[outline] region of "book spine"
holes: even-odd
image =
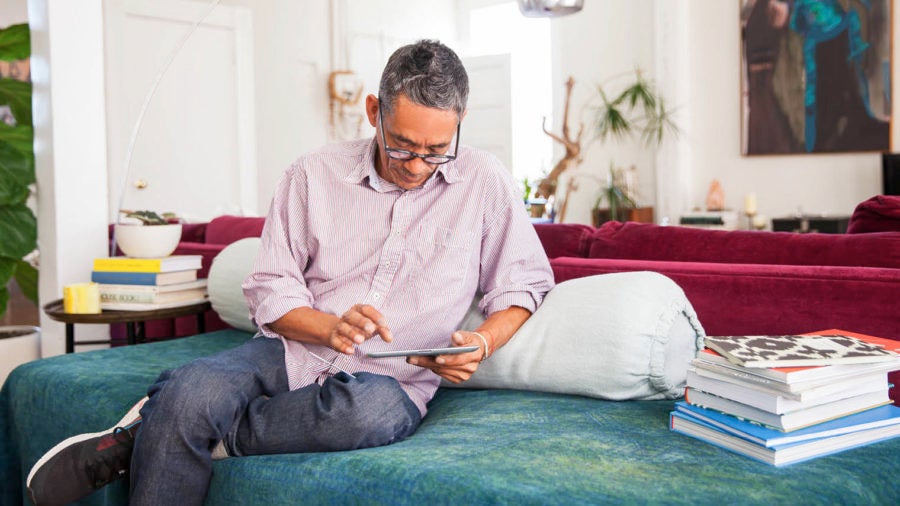
[[[120,258],[100,258],[94,259],[93,266],[93,270],[98,271],[129,272],[158,273],[161,269],[161,261],[154,259]]]
[[[155,294],[160,293],[158,285],[131,285],[109,284],[99,284],[99,289],[101,296],[108,294]]]
[[[100,297],[101,302],[108,303],[153,303],[157,302],[156,294],[151,292],[143,293],[105,293],[101,292]]]
[[[152,286],[157,284],[157,277],[156,273],[131,272],[115,272],[98,270],[94,270],[91,275],[91,281],[103,284],[114,284],[137,285]]]

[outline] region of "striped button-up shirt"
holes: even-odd
[[[404,358],[376,359],[365,356],[370,351],[448,346],[478,291],[484,295],[479,306],[485,315],[517,305],[533,312],[554,283],[548,260],[523,207],[520,190],[496,158],[486,152],[461,146],[456,160],[443,165],[420,187],[406,191],[378,176],[374,166],[375,140],[361,140],[327,146],[300,158],[284,174],[274,193],[254,268],[242,286],[254,321],[267,337],[282,338],[290,388],[295,389],[320,381],[339,370],[371,372],[395,377],[423,414],[441,379],[429,370],[407,364]],[[307,307],[340,316],[356,303],[369,304],[384,314],[395,340],[388,344],[376,336],[357,346],[354,355],[346,355],[327,347],[284,339],[266,326],[296,307]]]

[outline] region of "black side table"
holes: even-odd
[[[73,353],[75,345],[110,344],[110,341],[82,341],[76,342],[74,338],[74,324],[102,324],[125,323],[127,331],[127,343],[131,345],[143,342],[145,338],[144,322],[149,320],[166,319],[197,314],[198,333],[205,333],[205,326],[204,313],[212,307],[208,301],[185,306],[162,309],[135,311],[105,310],[97,314],[86,314],[68,313],[64,311],[62,298],[44,305],[43,310],[51,319],[65,323],[66,335],[66,353]]]

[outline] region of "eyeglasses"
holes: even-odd
[[[379,97],[379,122],[381,126],[381,134],[383,146],[388,157],[395,160],[408,161],[416,158],[420,158],[426,163],[432,165],[438,165],[447,163],[455,159],[458,153],[461,122],[460,120],[457,125],[456,140],[453,155],[441,154],[421,154],[405,150],[392,148],[388,146],[385,139],[381,99]]]

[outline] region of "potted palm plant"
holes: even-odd
[[[6,313],[10,300],[10,285],[14,281],[27,299],[37,305],[37,268],[25,259],[35,253],[37,244],[37,220],[28,202],[34,191],[35,175],[32,118],[32,87],[27,74],[20,78],[0,77],[0,238],[0,300],[0,318]],[[31,326],[0,326],[0,382],[15,365],[38,357],[40,328]],[[30,32],[27,24],[16,24],[0,30],[0,61],[13,62],[10,66],[18,68],[18,62],[30,58]]]
[[[658,147],[667,132],[674,136],[678,130],[672,119],[671,111],[667,109],[664,100],[653,82],[644,77],[640,70],[635,70],[634,81],[616,95],[611,95],[603,85],[597,85],[598,105],[593,106],[594,116],[595,139],[602,142],[612,139],[621,141],[638,135],[646,147],[653,148]],[[598,226],[608,220],[629,220],[652,221],[652,208],[639,208],[633,187],[626,182],[626,170],[615,168],[611,163],[608,180],[601,189],[593,210],[594,225]]]

